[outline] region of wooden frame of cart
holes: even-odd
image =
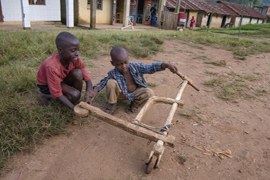
[[[183,79],[180,87],[175,99],[163,97],[154,96],[149,99],[140,111],[133,122],[131,123],[111,115],[106,113],[100,109],[84,102],[79,103],[75,108],[75,113],[81,116],[87,116],[90,112],[91,114],[108,123],[134,135],[156,142],[153,147],[153,149],[150,153],[149,157],[146,162],[146,173],[148,174],[154,169],[158,167],[160,161],[165,149],[165,145],[172,146],[174,145],[175,137],[167,133],[172,126],[172,122],[174,115],[176,111],[179,106],[183,107],[183,101],[181,100],[184,90],[188,84],[190,85],[198,91],[200,90],[195,86],[193,84],[187,77],[180,74],[176,73],[179,77]],[[163,127],[159,129],[143,123],[142,122],[144,116],[151,107],[153,105],[157,103],[163,103],[172,105],[171,109],[163,126]]]

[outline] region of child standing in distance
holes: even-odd
[[[118,99],[126,99],[131,102],[129,106],[126,110],[127,113],[132,113],[137,111],[138,107],[145,103],[154,93],[151,89],[147,88],[146,82],[143,76],[145,74],[152,74],[158,71],[166,70],[164,69],[168,68],[171,72],[176,73],[178,69],[173,65],[166,63],[156,62],[158,63],[147,64],[136,62],[131,62],[129,63],[127,51],[122,47],[113,47],[110,53],[111,57],[111,63],[114,67],[114,69],[110,70],[107,76],[103,79],[95,86],[94,91],[95,94],[106,86],[107,106],[105,112],[112,114],[115,112]]]
[[[46,105],[50,99],[54,99],[58,100],[68,107],[73,110],[75,105],[79,102],[81,95],[82,88],[83,84],[83,79],[86,83],[86,89],[85,100],[87,103],[91,103],[91,99],[93,95],[93,89],[91,80],[85,67],[82,60],[79,55],[80,47],[79,40],[75,36],[68,32],[61,32],[57,36],[55,41],[58,52],[55,54],[47,58],[41,65],[38,71],[37,76],[37,85],[40,91],[39,95],[42,103]]]
[[[194,16],[192,16],[192,19],[190,21],[190,29],[193,29],[195,22]]]

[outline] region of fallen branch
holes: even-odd
[[[194,146],[190,146],[200,151],[204,152],[204,154],[209,155],[216,156],[220,158],[220,159],[224,159],[226,157],[228,158],[232,158],[232,154],[231,150],[228,149],[223,151],[218,149],[219,150],[213,150],[212,148],[212,150],[205,147]]]

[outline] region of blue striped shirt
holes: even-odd
[[[132,62],[128,64],[131,75],[133,77],[135,84],[136,82],[137,87],[147,87],[147,84],[143,76],[145,74],[152,74],[158,71],[164,70],[160,68],[162,63],[160,62],[149,64],[140,63],[136,62]],[[96,85],[100,90],[103,89],[106,85],[108,80],[111,79],[115,79],[117,82],[122,92],[127,99],[131,101],[134,100],[134,95],[133,93],[129,93],[128,90],[125,78],[124,77],[116,68],[114,68],[107,73],[109,74]]]

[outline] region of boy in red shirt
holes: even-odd
[[[40,93],[40,97],[43,104],[47,104],[49,100],[54,99],[58,100],[68,107],[73,110],[75,105],[79,102],[81,95],[82,88],[83,84],[83,79],[86,83],[86,89],[85,100],[87,103],[91,103],[91,98],[93,95],[93,89],[91,80],[82,60],[79,55],[80,48],[80,44],[78,40],[75,36],[68,32],[62,32],[57,35],[55,42],[57,47],[58,52],[55,54],[47,58],[41,65],[39,70],[37,74],[37,85],[39,89]]]

